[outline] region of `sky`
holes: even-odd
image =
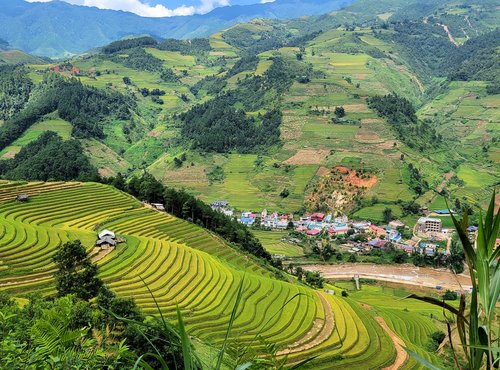
[[[62,0],[75,5],[92,6],[104,9],[122,10],[132,12],[144,17],[163,17],[183,15],[202,14],[209,12],[218,6],[237,5],[246,5],[261,2],[263,3],[272,1],[274,0]],[[25,0],[29,2],[47,2],[53,0]]]

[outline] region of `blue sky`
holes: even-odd
[[[261,2],[268,2],[271,0],[62,0],[72,4],[88,6],[93,6],[104,9],[108,9],[121,10],[133,12],[139,15],[149,17],[162,17],[180,15],[203,14],[208,12],[219,6],[251,4]],[[25,0],[31,2],[47,2],[53,0]]]

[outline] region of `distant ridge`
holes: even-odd
[[[35,55],[53,57],[62,57],[80,53],[130,35],[145,34],[163,38],[182,38],[204,37],[238,23],[257,18],[286,19],[303,16],[323,14],[351,4],[356,0],[277,0],[271,3],[222,7],[204,15],[180,16],[165,18],[145,18],[129,12],[99,9],[94,7],[72,5],[62,1],[55,1],[43,3],[29,3],[22,0],[0,0],[0,38],[4,39],[13,47]]]

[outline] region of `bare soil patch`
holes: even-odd
[[[321,293],[317,293],[320,299],[325,313],[325,319],[316,318],[310,330],[301,338],[299,340],[288,346],[288,348],[277,353],[278,356],[286,355],[292,353],[301,352],[315,347],[327,340],[333,331],[335,322],[332,309],[329,303]]]
[[[438,186],[436,189],[436,190],[439,194],[445,186],[447,182],[454,174],[454,173],[452,170],[444,175],[444,179],[443,180]]]
[[[349,210],[354,206],[356,196],[361,196],[377,182],[377,177],[372,174],[363,174],[353,169],[341,166],[336,166],[329,171],[325,167],[317,171],[323,175],[320,180],[306,196],[306,209],[309,211],[326,208],[336,215],[340,213],[344,213]]]
[[[371,112],[366,104],[346,104],[348,105],[343,105],[344,108],[347,113],[352,112],[363,112],[361,113]]]
[[[146,134],[150,137],[152,137],[156,138],[160,136],[162,131],[154,129],[156,130],[152,130]]]
[[[329,154],[331,150],[325,149],[300,149],[297,153],[282,163],[285,163],[283,164],[298,165],[319,164],[323,162],[323,161]]]
[[[356,274],[363,278],[370,278],[378,280],[430,288],[434,288],[440,285],[443,289],[458,290],[462,288],[466,290],[471,286],[470,280],[470,276],[464,273],[456,275],[449,271],[444,269],[436,269],[425,267],[419,267],[407,264],[401,265],[352,264],[341,264],[337,265],[314,265],[302,266],[305,270],[312,271],[319,271],[326,279],[340,279],[338,280],[351,279]]]
[[[98,169],[98,172],[101,177],[111,177],[116,175],[116,172],[110,168],[108,167],[102,167]]]
[[[379,118],[364,118],[366,119],[361,119],[361,123],[364,124],[370,124],[379,123],[383,123],[383,120]]]
[[[375,132],[366,130],[360,130],[356,133],[355,138],[356,140],[361,141],[377,142],[381,140],[380,136]]]
[[[15,157],[15,155],[19,152],[17,151],[9,151],[5,153],[2,157],[2,158],[11,159]]]
[[[331,173],[331,169],[327,168],[322,166],[323,167],[319,167],[316,173],[317,176],[322,177],[327,176]]]
[[[358,187],[364,187],[368,189],[372,187],[376,184],[377,180],[377,176],[373,175],[369,176],[370,177],[364,178],[360,177],[356,170],[349,169],[338,165],[335,169],[342,173],[346,174],[345,180],[351,185]]]
[[[366,75],[364,74],[356,74],[355,77],[360,79],[364,79]]]

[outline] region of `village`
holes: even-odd
[[[383,251],[388,247],[402,250],[409,255],[416,253],[432,257],[438,254],[449,255],[451,240],[454,230],[443,228],[441,219],[436,217],[420,217],[413,228],[399,220],[393,220],[385,225],[377,225],[367,220],[353,220],[344,215],[335,217],[330,213],[326,214],[321,212],[307,213],[297,217],[292,214],[281,214],[264,210],[260,212],[243,211],[238,216],[225,200],[211,203],[211,208],[233,218],[239,222],[249,227],[272,231],[290,231],[291,234],[300,235],[310,240],[316,240],[320,241],[325,239],[341,241],[342,250],[354,254],[364,254],[376,249]],[[443,215],[442,210],[431,212],[427,211],[426,214],[433,215],[438,214]],[[300,242],[295,238],[287,238],[289,242]],[[468,231],[473,234],[476,229],[472,227]]]

